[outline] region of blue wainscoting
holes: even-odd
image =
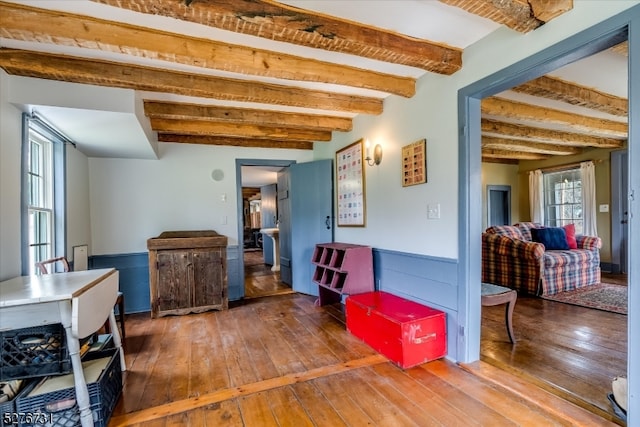
[[[458,282],[457,278],[458,266],[457,260],[420,255],[379,249],[373,249],[374,263],[374,273],[376,290],[384,291],[443,311],[447,313],[447,338],[448,358],[457,360],[457,346],[458,316],[457,302],[458,298]]]
[[[89,257],[89,269],[114,268],[119,271],[119,286],[125,297],[125,313],[133,313],[150,311],[149,267],[148,260],[148,252],[136,253],[109,255],[96,255]],[[241,285],[238,254],[238,245],[227,247],[228,296],[231,301],[241,299],[244,294],[243,283]]]
[[[240,261],[239,257],[243,256],[243,252],[237,244],[236,246],[227,246],[227,270],[228,292],[228,297],[229,301],[233,301],[238,300],[244,297],[244,284],[242,281],[242,277],[240,269]]]
[[[149,273],[148,253],[135,253],[111,255],[96,255],[89,257],[89,269],[110,268],[116,268],[119,272],[119,286],[124,295],[125,301],[125,312],[130,313],[150,311]]]

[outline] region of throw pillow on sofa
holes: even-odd
[[[569,249],[578,249],[576,237],[575,236],[576,232],[575,231],[575,224],[571,223],[573,224],[568,224],[564,226],[563,227],[566,233],[567,243],[569,247]]]
[[[543,228],[531,228],[532,240],[543,244],[546,250],[568,250],[569,246],[567,242],[567,236],[565,230],[561,227],[547,227]]]

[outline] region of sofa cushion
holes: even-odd
[[[546,250],[568,250],[569,246],[567,242],[566,231],[561,227],[547,227],[543,228],[531,228],[532,241],[541,243],[544,245]]]
[[[599,265],[599,257],[597,252],[580,249],[575,250],[548,250],[544,252],[544,269],[557,269],[560,267],[571,265],[578,266],[578,265],[598,263]]]
[[[563,227],[566,233],[567,243],[569,247],[569,249],[577,249],[578,247],[576,238],[575,225],[575,224],[571,223],[573,224],[568,224],[564,226]]]
[[[486,229],[485,233],[501,235],[512,238],[513,239],[524,240],[520,230],[517,226],[507,225],[503,225],[501,226],[492,226]]]
[[[532,222],[522,222],[515,224],[519,229],[523,237],[523,240],[530,241],[532,241],[532,238],[531,229],[536,228],[540,228],[544,227],[540,224]]]

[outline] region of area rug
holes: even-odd
[[[542,297],[545,299],[565,303],[612,312],[622,314],[627,314],[627,286],[604,283],[590,286],[571,291],[562,292],[552,295]]]

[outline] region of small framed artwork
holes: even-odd
[[[361,139],[335,152],[336,154],[337,210],[337,225],[341,227],[364,227],[366,215],[364,163],[364,141]]]
[[[418,141],[402,147],[402,183],[403,187],[419,184],[427,183],[427,164],[426,139],[422,139]]]

